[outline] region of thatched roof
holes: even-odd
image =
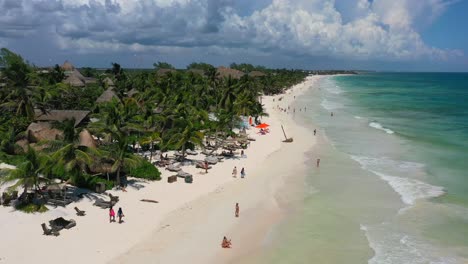
[[[75,68],[69,61],[65,61],[61,67],[62,70],[67,71],[71,71],[75,70]]]
[[[134,88],[131,89],[131,90],[127,92],[127,96],[130,97],[132,97],[139,92],[139,91]]]
[[[108,85],[106,86],[115,86],[115,85],[112,79],[108,77],[107,77],[102,81],[106,84]]]
[[[259,71],[251,71],[249,74],[250,77],[262,77],[267,75],[263,72]]]
[[[92,77],[84,77],[84,80],[86,84],[90,84],[98,82],[97,81],[97,79]]]
[[[68,119],[75,119],[75,127],[79,125],[88,115],[91,111],[79,110],[52,110],[48,111],[45,115],[42,111],[36,109],[35,114],[35,121],[57,121],[62,122]]]
[[[71,74],[63,81],[64,83],[69,84],[72,86],[81,87],[85,86],[85,81],[81,80],[80,78],[75,75]]]
[[[96,142],[88,130],[84,129],[80,132],[79,137],[79,142],[80,146],[85,146],[91,148],[96,148],[97,145]]]
[[[100,103],[113,101],[112,100],[112,98],[120,99],[114,91],[112,87],[111,87],[106,90],[97,98],[96,103]]]
[[[176,70],[172,69],[159,69],[158,71],[157,69],[157,74],[160,75],[165,75],[170,72],[176,72]]]
[[[63,136],[63,132],[60,130],[52,127],[51,123],[47,122],[32,122],[28,127],[26,131],[29,144],[30,143],[37,142],[43,140],[55,140]]]
[[[217,68],[217,72],[219,73],[219,77],[222,78],[231,76],[231,78],[238,79],[240,79],[245,73],[241,71],[235,69],[227,68],[222,66]]]
[[[194,74],[198,74],[202,76],[205,76],[205,71],[201,69],[190,69],[187,71],[194,73]]]

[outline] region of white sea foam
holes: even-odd
[[[362,119],[362,117],[358,116],[354,116],[355,119]]]
[[[387,168],[396,169],[400,171],[407,172],[411,170],[418,170],[424,168],[426,164],[416,162],[408,161],[399,161],[391,159],[387,157],[377,157],[379,158],[354,155],[351,155],[351,158],[359,163],[360,163],[361,167],[365,169],[374,169]]]
[[[343,106],[343,105],[336,102],[333,102],[326,99],[325,99],[321,102],[321,106],[325,109],[328,110],[332,110],[342,108]]]
[[[375,121],[373,121],[369,123],[369,126],[379,130],[385,131],[388,134],[395,134],[393,133],[395,132],[390,129],[384,127],[379,123]]]
[[[342,91],[344,90],[340,89],[340,87],[335,85],[334,87],[332,86],[328,86],[326,89],[326,91],[332,94],[340,94],[344,92]]]
[[[352,155],[351,158],[359,163],[362,168],[370,171],[378,176],[389,184],[400,196],[403,202],[408,205],[413,205],[416,200],[420,199],[424,199],[441,196],[445,193],[443,188],[439,186],[436,186],[425,183],[416,179],[394,176],[377,171],[383,169],[387,170],[392,169],[401,172],[413,174],[425,166],[424,164],[406,161],[397,161],[384,157],[376,158]]]
[[[375,174],[385,181],[400,195],[403,202],[408,205],[413,205],[416,200],[420,199],[424,199],[436,197],[443,195],[445,192],[442,187],[438,186],[431,185],[415,179],[406,178],[394,176],[387,175],[383,173],[370,170]]]
[[[460,263],[456,258],[447,256],[446,253],[438,251],[432,246],[419,239],[392,229],[395,229],[388,223],[383,223],[379,225],[372,227],[365,226],[361,224],[360,228],[364,233],[369,243],[369,246],[374,250],[374,256],[367,262],[370,264],[392,264],[397,263],[420,264],[451,264]]]

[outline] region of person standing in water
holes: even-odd
[[[235,217],[239,217],[239,212],[240,210],[239,205],[240,204],[236,203],[235,208]]]
[[[314,137],[316,134],[316,129],[314,129]]]
[[[321,158],[317,159],[316,167],[318,168],[320,164],[320,159]]]
[[[331,111],[331,117],[335,116],[334,115],[333,111],[332,113]]]
[[[123,212],[121,207],[119,207],[117,214],[117,215],[119,219],[119,223],[122,223],[123,222],[122,219],[124,216]]]

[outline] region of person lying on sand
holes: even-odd
[[[221,246],[223,247],[221,248],[231,248],[232,244],[230,239],[229,241],[226,237],[227,236],[224,236]]]

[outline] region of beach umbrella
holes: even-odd
[[[265,123],[262,123],[256,126],[256,128],[258,128],[262,129],[263,127],[263,129],[268,127],[269,125]]]

